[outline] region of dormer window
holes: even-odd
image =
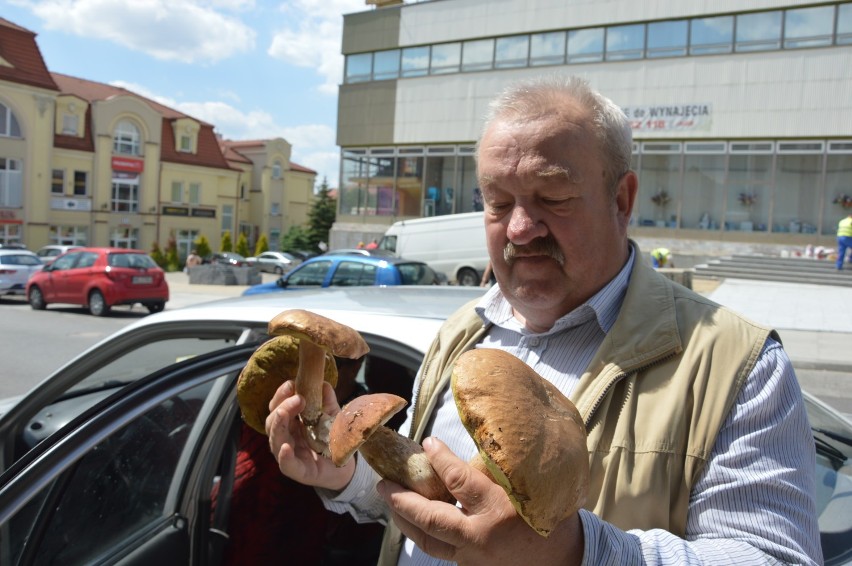
[[[63,114],[62,119],[62,133],[65,135],[77,135],[79,126],[79,117],[75,114]]]
[[[141,136],[138,128],[132,122],[123,120],[118,123],[114,132],[113,141],[113,152],[124,155],[141,155]]]
[[[174,134],[175,146],[175,150],[182,153],[196,154],[198,150],[198,140],[200,128],[200,124],[189,118],[180,118],[172,124]]]
[[[192,150],[192,138],[189,134],[185,134],[180,136],[180,140],[179,151],[184,152],[190,153]]]

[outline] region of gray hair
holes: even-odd
[[[568,99],[573,100],[593,112],[593,128],[605,161],[605,173],[608,185],[614,194],[616,183],[630,168],[632,152],[632,131],[625,113],[609,99],[591,88],[586,80],[575,76],[555,75],[546,75],[510,85],[490,103],[483,128],[483,134],[495,120],[508,118],[524,120],[550,112]],[[477,156],[480,149],[477,143]]]

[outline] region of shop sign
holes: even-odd
[[[167,216],[189,216],[189,209],[185,207],[167,206],[162,206],[162,215]]]
[[[140,159],[113,156],[111,163],[113,171],[124,171],[141,173],[144,169],[144,161]]]
[[[193,208],[191,211],[191,216],[196,217],[211,218],[215,218],[215,209],[209,209]]]
[[[17,214],[15,210],[0,209],[0,224],[22,224],[22,219],[17,218]]]
[[[92,204],[91,199],[57,198],[53,198],[50,202],[51,209],[56,210],[83,211],[92,211]]]
[[[707,103],[696,103],[694,104],[655,105],[632,106],[622,108],[629,120],[633,132],[674,131],[709,131],[712,124],[712,105]]]

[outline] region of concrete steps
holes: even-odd
[[[836,271],[834,261],[806,258],[788,258],[746,255],[734,255],[694,266],[696,277],[722,279],[729,278],[841,286],[852,287],[852,266],[844,266],[844,270]]]

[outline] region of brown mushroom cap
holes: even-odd
[[[407,404],[406,400],[396,395],[385,393],[376,393],[355,398],[349,403],[336,415],[329,434],[329,446],[332,462],[339,467],[344,465],[369,437]]]
[[[482,458],[493,479],[504,488],[520,516],[539,534],[546,536],[562,521],[575,513],[585,503],[589,482],[589,463],[585,426],[577,408],[558,389],[513,355],[499,349],[474,349],[462,354],[456,362],[452,377],[452,389],[461,420],[479,449]]]
[[[331,352],[334,356],[352,358],[360,358],[369,352],[369,347],[359,333],[351,328],[326,317],[301,309],[290,309],[280,313],[271,320],[268,326],[268,332],[272,335],[281,335],[288,334],[301,339],[306,339],[311,341]]]
[[[290,336],[276,336],[261,345],[253,354],[240,374],[237,385],[237,396],[243,419],[253,429],[265,435],[265,421],[269,413],[269,403],[278,387],[286,381],[295,379],[299,363],[298,339]],[[337,380],[337,369],[332,357],[328,354],[329,360],[325,365],[324,379],[334,385]]]

